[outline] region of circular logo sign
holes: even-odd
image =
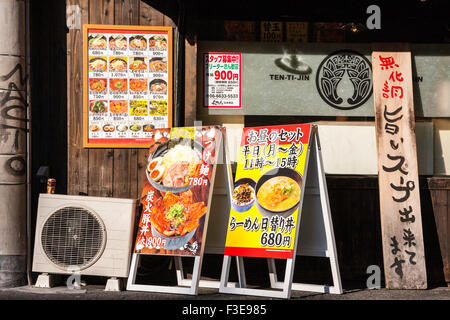
[[[325,102],[334,108],[344,110],[354,109],[362,105],[368,100],[372,93],[372,74],[371,63],[362,55],[356,51],[346,50],[334,52],[325,58],[321,63],[317,71],[316,78],[316,86],[320,95]]]

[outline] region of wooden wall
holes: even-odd
[[[84,149],[82,145],[82,109],[83,105],[82,96],[82,54],[83,42],[81,29],[70,29],[67,38],[67,86],[68,160],[67,193],[75,195],[84,194],[91,196],[100,196],[122,198],[138,198],[143,182],[147,149]],[[178,33],[176,26],[172,19],[143,1],[137,0],[67,0],[67,6],[76,5],[80,6],[81,24],[110,24],[127,25],[170,26],[174,27],[174,43],[175,45]],[[177,49],[174,44],[174,57]],[[174,64],[178,63],[174,60]]]

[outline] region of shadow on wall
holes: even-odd
[[[450,171],[450,119],[433,119],[434,129],[434,175],[449,175]]]

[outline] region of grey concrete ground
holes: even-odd
[[[88,285],[77,291],[61,287],[42,289],[30,287],[22,287],[11,289],[0,289],[0,308],[3,314],[9,314],[8,309],[14,314],[33,319],[39,314],[48,320],[52,318],[60,320],[69,317],[80,317],[116,319],[122,314],[131,319],[160,317],[169,319],[278,319],[282,316],[311,314],[325,318],[335,318],[341,315],[345,318],[370,315],[398,319],[411,319],[423,313],[418,311],[430,310],[434,314],[447,315],[450,305],[450,287],[433,288],[428,290],[389,290],[385,289],[375,290],[349,290],[340,295],[293,291],[289,300],[225,294],[219,293],[217,289],[200,288],[197,296],[143,292],[124,291],[120,292],[105,292],[104,287],[96,285]]]
[[[261,300],[267,300],[267,298],[225,294],[219,293],[217,289],[199,288],[198,296],[130,291],[112,292],[105,292],[103,286],[88,285],[79,290],[71,290],[65,287],[57,287],[49,289],[37,288],[28,286],[8,289],[0,289],[0,300],[193,300]],[[426,290],[390,290],[386,289],[372,290],[367,289],[361,290],[346,290],[343,295],[326,294],[298,291],[292,291],[291,300],[446,300],[450,301],[450,287],[439,287]]]

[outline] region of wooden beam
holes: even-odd
[[[89,173],[88,196],[98,196],[113,197],[113,185],[114,173],[113,169],[114,159],[114,149],[89,149]],[[89,24],[114,24],[114,1],[110,0],[97,0],[89,2]]]
[[[83,103],[82,99],[83,85],[82,73],[83,59],[83,47],[82,30],[81,29],[70,29],[67,38],[67,48],[68,52],[67,59],[67,112],[68,126],[67,130],[68,142],[68,161],[67,190],[68,194],[78,195],[80,193],[88,194],[89,169],[89,154],[88,150],[83,148],[83,128],[82,109]],[[79,6],[80,21],[82,25],[89,22],[89,0],[67,0],[67,7],[72,6]]]
[[[135,149],[114,149],[113,164],[113,196],[120,198],[138,198],[138,151]],[[127,1],[119,0],[115,0],[114,9],[114,23],[120,25],[139,25],[140,0],[131,0]]]

